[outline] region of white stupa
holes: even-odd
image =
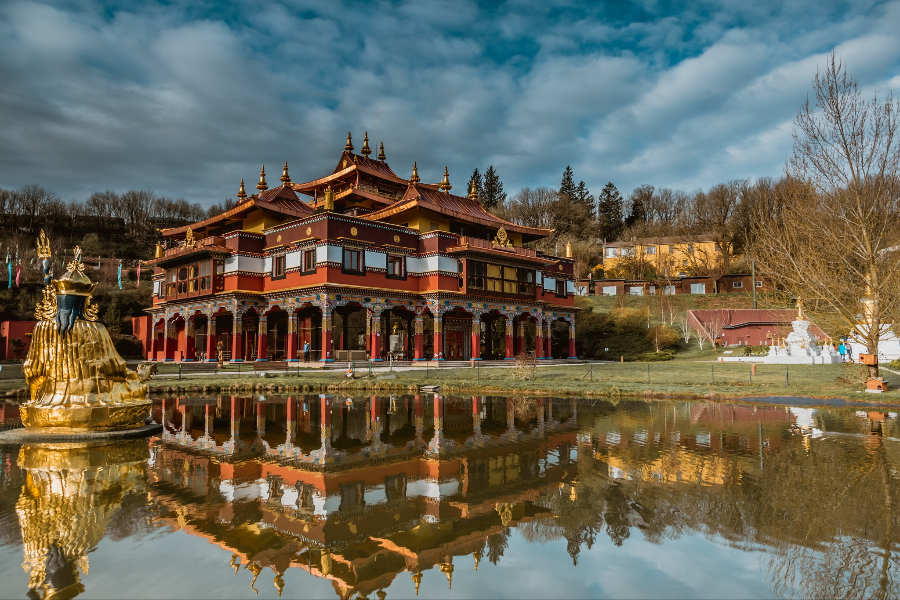
[[[798,312],[797,319],[791,322],[793,331],[785,338],[782,344],[770,346],[769,354],[762,361],[767,364],[834,364],[842,362],[840,356],[828,342],[819,346],[819,338],[809,331],[810,321],[803,316],[802,309],[802,303],[798,300]]]

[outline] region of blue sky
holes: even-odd
[[[296,182],[320,177],[334,168],[349,128],[359,150],[365,129],[374,143],[378,109],[378,136],[395,171],[407,178],[414,159],[424,181],[439,181],[447,164],[455,192],[462,192],[472,169],[495,165],[509,193],[525,186],[558,185],[566,164],[596,193],[609,180],[626,193],[642,183],[693,190],[738,177],[778,176],[791,149],[792,120],[807,94],[816,69],[835,48],[867,93],[900,92],[900,1],[613,2],[597,3],[531,1],[295,2],[5,2],[0,3],[0,188],[42,183],[66,200],[83,199],[93,190],[151,189],[161,194],[209,204],[235,194],[241,177],[254,185],[262,162],[275,182],[286,159]]]

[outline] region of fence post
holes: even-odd
[[[713,386],[715,384],[714,369],[715,364],[712,364],[711,367],[711,372],[712,382]]]
[[[181,380],[182,376],[182,365],[183,364],[179,363],[178,368],[178,379]]]
[[[785,376],[785,387],[789,387],[789,370],[788,365],[786,365]]]

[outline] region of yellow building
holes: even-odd
[[[709,266],[722,261],[721,248],[710,236],[694,235],[696,236],[677,236],[646,238],[641,238],[604,244],[603,253],[603,265],[606,277],[616,276],[617,269],[625,263],[633,261],[643,261],[661,274],[673,276],[687,276],[691,267]]]

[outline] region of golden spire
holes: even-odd
[[[565,246],[565,257],[568,258],[572,258],[572,247],[570,242],[567,242]]]
[[[409,181],[414,184],[420,182],[420,178],[417,171],[417,166],[416,162],[414,162],[413,171],[412,169],[412,174]]]
[[[452,187],[449,180],[448,168],[445,165],[445,171],[443,180],[439,184],[439,188],[448,193]]]
[[[360,153],[367,157],[371,154],[371,150],[369,146],[367,132],[365,132],[364,137],[364,142]]]
[[[324,207],[325,211],[334,211],[334,194],[330,184],[326,188],[325,192]]]
[[[267,190],[268,188],[265,178],[265,174],[264,165],[262,165],[260,175],[260,179],[258,185],[256,186],[258,190],[263,191]]]
[[[283,577],[282,573],[277,573],[273,583],[277,591],[279,597],[281,597],[283,590],[285,586]]]
[[[470,183],[469,193],[467,197],[475,201],[479,201],[479,198],[476,185],[474,179]]]
[[[380,148],[378,156],[378,160],[383,162],[386,160],[386,156],[384,150],[383,142],[380,143]]]
[[[412,575],[412,579],[415,585],[415,592],[416,596],[418,596],[420,584],[423,576],[421,571],[417,569]]]
[[[241,179],[240,187],[237,196],[239,199],[239,201],[243,201],[247,196],[246,192],[245,191],[244,181],[245,180]]]
[[[448,582],[448,589],[452,589],[452,575],[454,570],[454,566],[450,561],[441,563],[439,567],[440,571],[444,573],[447,578]],[[450,557],[445,557],[448,559]]]
[[[261,566],[256,563],[251,563],[246,566],[246,569],[251,571],[253,573],[253,577],[252,581],[250,585],[251,589],[258,595],[259,591],[254,587],[256,581],[261,571],[263,570]]]
[[[291,185],[291,180],[288,172],[288,168],[287,161],[285,161],[283,169],[283,173],[280,180],[284,185]]]
[[[479,550],[472,554],[475,560],[475,565],[474,570],[477,571],[480,561],[483,555],[482,554],[481,550]]]
[[[352,132],[348,131],[348,135],[344,150],[349,153],[352,153],[354,148],[352,142],[352,138],[351,133]]]

